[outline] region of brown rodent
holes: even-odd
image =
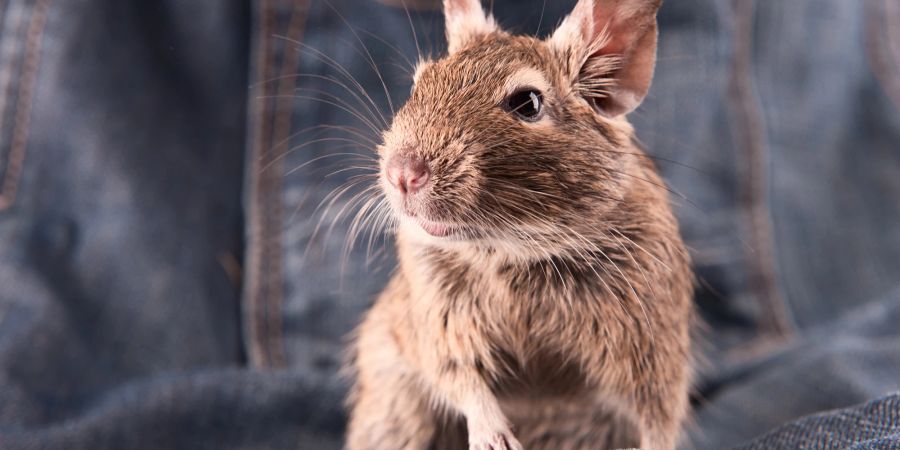
[[[397,114],[380,147],[382,187],[398,221],[399,269],[357,331],[351,366],[355,378],[347,443],[348,450],[457,448],[484,449],[587,449],[634,447],[664,450],[675,448],[688,407],[693,283],[687,255],[669,205],[668,192],[649,159],[633,142],[633,130],[624,116],[638,106],[649,89],[656,58],[658,0],[581,0],[555,33],[545,40],[503,33],[476,0],[444,0],[450,56],[419,64],[410,100]]]

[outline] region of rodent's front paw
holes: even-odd
[[[514,436],[510,430],[495,432],[470,432],[469,441],[469,450],[524,450],[522,446]]]

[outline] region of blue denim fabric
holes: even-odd
[[[875,414],[853,410],[837,413],[836,417],[864,415],[874,419],[864,427],[838,422],[809,419],[784,427],[755,444],[755,448],[772,448],[769,443],[780,442],[781,448],[799,448],[802,442],[810,448],[845,448],[848,444],[878,437],[895,439],[895,445],[900,446],[900,440],[895,436],[900,427],[897,393],[900,393],[900,337],[896,324],[900,322],[900,289],[894,293],[847,315],[839,320],[816,327],[790,344],[723,371],[707,381],[706,398],[696,412],[696,428],[690,431],[691,441],[698,448],[724,448],[739,442],[747,442],[769,430],[806,415],[821,411],[835,410],[891,394],[880,407],[886,414],[877,421]]]
[[[90,0],[0,0],[0,449],[149,449],[178,448],[339,449],[347,381],[337,376],[344,340],[394,267],[390,236],[362,236],[351,249],[347,236],[356,207],[349,199],[365,186],[355,186],[328,206],[333,191],[365,174],[376,129],[409,92],[408,63],[419,51],[439,53],[443,45],[441,15],[428,8],[405,12],[399,0],[211,0],[139,2]],[[764,436],[747,448],[900,448],[897,392],[900,388],[900,96],[900,10],[892,0],[669,0],[660,13],[660,59],[653,91],[631,121],[673,189],[677,211],[700,278],[697,302],[709,326],[704,333],[706,360],[697,381],[696,423],[684,448],[728,448]],[[495,0],[494,9],[502,24],[523,33],[549,33],[575,1]],[[861,407],[799,419],[812,414],[877,400]],[[353,90],[356,81],[372,100]]]
[[[900,445],[900,394],[894,394],[857,407],[814,415],[784,426],[749,444],[738,448],[749,450],[759,449],[774,450],[780,449],[793,450],[832,448],[841,448],[851,450],[876,449],[897,449]]]

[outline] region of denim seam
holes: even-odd
[[[281,63],[282,77],[274,78],[279,66],[273,41],[277,10],[272,0],[261,0],[261,33],[258,37],[259,69],[257,82],[262,86],[264,94],[257,102],[254,147],[252,158],[250,221],[251,230],[248,257],[247,311],[248,349],[252,365],[262,368],[278,368],[286,365],[282,327],[283,282],[282,251],[282,201],[283,155],[293,116],[293,104],[287,98],[296,87],[297,80],[285,75],[296,69],[299,57],[285,50]],[[295,2],[290,14],[286,41],[298,41],[304,30],[308,0]]]
[[[6,8],[10,5],[3,0],[0,0],[0,137],[2,137],[6,127],[7,109],[7,101],[12,98],[14,85],[13,81],[13,73],[16,72],[16,65],[11,61],[7,64],[3,64],[3,48],[9,48],[15,49],[19,47],[18,42],[8,43],[9,40],[17,41],[22,21],[22,16],[18,15],[10,36],[6,36],[4,25],[8,15]],[[5,156],[2,146],[0,148],[0,180],[2,180],[3,168]],[[15,59],[16,55],[14,51],[11,51],[10,60]],[[0,147],[4,143],[0,139]]]
[[[900,110],[900,55],[895,54],[891,46],[892,43],[900,48],[900,9],[894,3],[895,10],[890,10],[892,0],[869,0],[865,5],[867,15],[865,37],[867,57],[870,66],[875,78],[895,107]]]
[[[793,333],[793,325],[789,309],[780,290],[776,267],[777,263],[774,248],[773,226],[769,208],[769,187],[767,174],[768,148],[765,142],[765,126],[762,108],[753,82],[753,39],[756,2],[752,0],[733,0],[735,43],[730,96],[732,112],[738,119],[731,123],[737,139],[743,141],[738,147],[745,152],[744,162],[746,167],[738,189],[739,200],[748,223],[752,250],[746,253],[750,288],[755,291],[760,310],[759,326],[765,337],[787,338]]]
[[[269,77],[270,69],[274,64],[268,43],[271,26],[271,0],[260,0],[256,19],[260,21],[260,30],[256,40],[257,64],[258,70],[254,82],[261,83],[263,94],[253,102],[253,139],[250,164],[249,225],[250,229],[247,256],[247,283],[245,287],[245,314],[247,349],[251,366],[263,368],[270,365],[262,330],[266,323],[264,319],[265,311],[261,308],[267,287],[265,276],[268,270],[265,266],[267,245],[265,238],[269,228],[266,222],[267,212],[265,208],[265,176],[268,169],[264,163],[266,140],[267,110],[270,99],[269,84],[264,82]]]
[[[900,72],[900,6],[896,2],[892,3],[888,3],[889,0],[884,0],[884,6],[888,13],[886,16],[885,29],[887,36],[888,53],[893,63],[893,67],[896,72]],[[895,82],[898,79],[894,78]]]
[[[39,67],[39,54],[45,27],[50,0],[38,0],[33,11],[26,37],[26,48],[22,64],[22,72],[17,94],[12,135],[5,173],[0,186],[0,211],[10,208],[15,201],[24,165],[29,135],[33,96]]]
[[[290,138],[294,113],[294,107],[291,95],[298,87],[300,77],[290,76],[297,71],[300,60],[300,49],[290,50],[285,46],[278,86],[273,137],[274,163],[276,167],[273,173],[277,174],[280,183],[284,175],[284,158]],[[270,348],[273,365],[283,367],[286,363],[283,329],[283,292],[280,288],[269,298],[268,313],[269,321],[268,325]],[[308,13],[309,0],[295,0],[289,22],[286,42],[302,42]],[[271,263],[278,265],[276,286],[282,286],[283,280],[282,255],[271,255],[278,258]],[[282,227],[283,211],[283,200],[281,196],[274,206],[277,210],[278,226]],[[280,237],[277,245],[281,245]]]
[[[7,127],[11,134],[14,124],[6,124],[10,120],[8,110],[15,107],[17,83],[21,82],[22,60],[25,54],[19,51],[23,46],[21,41],[26,37],[22,35],[25,30],[27,11],[23,11],[10,16],[11,23],[9,33],[0,33],[0,42],[5,43],[0,48],[0,59],[7,55],[2,54],[4,49],[9,49],[8,62],[0,67],[0,186],[2,186],[9,168],[8,159],[11,152],[11,140],[6,140]],[[0,18],[0,31],[6,31],[2,28],[8,13],[4,10],[4,14]],[[12,3],[7,3],[2,6],[7,9],[12,7]],[[1,212],[6,208],[0,208]]]

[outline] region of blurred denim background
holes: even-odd
[[[0,0],[0,449],[191,449],[339,449],[346,381],[337,376],[344,339],[381,288],[394,264],[388,236],[364,236],[352,250],[347,247],[348,220],[334,220],[361,186],[352,187],[329,208],[317,208],[334,191],[368,173],[374,125],[409,93],[408,60],[422,50],[437,55],[443,47],[442,19],[429,0],[396,0],[211,0],[136,2],[113,0]],[[900,31],[900,4],[892,0],[668,0],[661,12],[660,58],[654,89],[631,120],[677,195],[674,201],[701,280],[697,301],[709,326],[703,331],[707,360],[697,381],[696,419],[684,448],[802,448],[900,448],[900,364]],[[522,33],[549,33],[575,1],[495,0],[493,8],[502,25]]]

